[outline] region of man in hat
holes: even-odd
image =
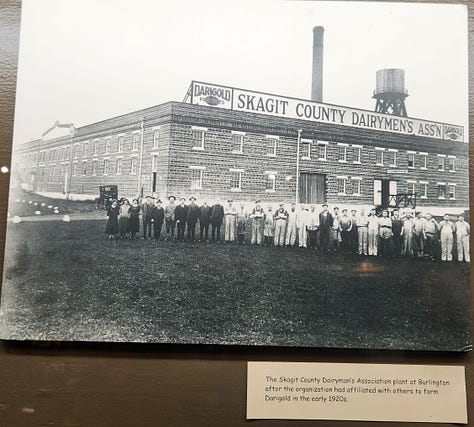
[[[175,226],[176,222],[175,215],[176,206],[175,203],[176,197],[172,195],[168,197],[169,202],[165,209],[165,213],[166,236],[166,240],[174,238],[175,232]]]
[[[176,206],[175,215],[177,230],[178,235],[177,236],[178,241],[183,241],[184,239],[187,215],[187,207],[185,204],[185,198],[181,196],[180,201],[180,205]]]
[[[391,249],[392,227],[392,221],[388,214],[388,210],[383,210],[381,219],[379,217],[379,241],[380,245],[379,255],[383,257],[387,257],[391,256]]]
[[[284,208],[284,203],[280,203],[279,207],[276,211],[274,216],[275,220],[274,244],[274,246],[283,246],[284,244],[285,234],[286,230],[286,226],[288,215],[287,211]]]
[[[217,239],[218,243],[221,241],[220,232],[221,226],[223,222],[224,216],[224,208],[220,202],[220,200],[216,200],[218,201],[212,206],[211,211],[212,238],[213,243]]]
[[[151,239],[151,232],[152,226],[151,221],[151,217],[150,213],[153,206],[153,201],[150,195],[147,195],[143,203],[141,208],[142,212],[143,234],[143,239]]]
[[[449,213],[444,215],[444,220],[439,223],[440,236],[441,242],[441,261],[452,261],[452,254],[454,238],[453,237],[455,232],[455,228],[454,224],[450,219]]]
[[[303,204],[300,205],[300,210],[297,215],[296,221],[297,223],[298,239],[298,243],[299,247],[307,248],[307,228],[310,223],[309,212],[305,208]]]
[[[165,216],[165,212],[162,206],[162,201],[159,199],[155,201],[155,205],[151,208],[150,212],[151,220],[153,227],[154,240],[157,241],[160,239],[161,232]]]
[[[297,234],[297,219],[296,204],[291,202],[291,206],[289,212],[288,210],[288,215],[286,233],[286,240],[285,242],[286,246],[294,246],[296,240]]]
[[[425,220],[422,215],[422,212],[416,212],[416,217],[414,220],[414,249],[416,253],[417,257],[422,258],[424,257],[424,252],[425,230]]]
[[[405,256],[414,256],[413,243],[413,234],[414,224],[411,213],[407,212],[405,215],[405,218],[403,222],[403,231],[402,229],[403,237],[403,247],[402,254]]]
[[[323,252],[327,252],[329,249],[329,243],[331,232],[333,225],[333,217],[328,209],[328,206],[325,202],[322,206],[323,210],[319,215],[320,242],[321,250]]]
[[[342,241],[341,236],[340,226],[340,221],[339,206],[338,208],[337,206],[333,208],[333,224],[331,228],[330,239],[330,247],[333,251],[337,251],[339,250],[340,242]]]
[[[468,263],[470,262],[470,245],[469,241],[470,231],[470,227],[469,223],[464,220],[464,215],[462,214],[458,216],[458,220],[455,225],[456,233],[456,238],[458,254],[458,261],[460,262],[464,261]]]
[[[358,254],[368,256],[368,218],[365,213],[365,209],[361,208],[359,214],[357,218],[358,246]]]
[[[211,221],[212,207],[208,206],[205,200],[200,207],[199,217],[200,233],[200,241],[203,242],[203,241],[208,242],[209,240],[209,225]]]
[[[439,226],[435,219],[431,215],[430,213],[426,213],[425,215],[424,232],[424,236],[425,238],[424,243],[424,254],[428,257],[433,260],[435,259],[435,251]]]
[[[317,234],[319,227],[319,215],[316,210],[316,205],[311,205],[308,213],[308,223],[307,227],[308,241],[307,243],[309,248],[316,249],[317,247]]]
[[[255,244],[260,245],[262,242],[262,232],[264,224],[264,220],[265,216],[263,209],[260,205],[260,200],[257,200],[251,214],[252,222],[251,244]]]
[[[236,223],[237,243],[240,244],[245,244],[245,235],[247,219],[247,214],[245,211],[245,207],[244,203],[241,203],[240,208],[240,210],[236,218]]]
[[[357,211],[354,209],[351,210],[351,215],[350,219],[351,219],[350,241],[350,248],[351,252],[357,254],[358,252],[358,238],[357,217]]]
[[[200,212],[198,207],[196,203],[196,198],[191,196],[190,200],[190,205],[188,206],[186,219],[188,232],[188,242],[195,242],[195,231]]]
[[[237,213],[236,209],[233,204],[233,200],[229,198],[226,208],[224,209],[225,223],[225,242],[234,242],[235,240],[236,217]]]
[[[392,231],[393,235],[392,239],[393,245],[393,251],[392,255],[395,257],[399,257],[401,256],[403,240],[403,222],[401,218],[400,219],[400,214],[398,210],[394,210],[392,220]]]
[[[351,248],[351,238],[352,222],[351,218],[349,218],[348,214],[348,210],[344,208],[341,213],[342,213],[339,222],[339,229],[341,234],[342,246],[342,250],[345,252],[350,252]]]
[[[368,256],[378,256],[378,243],[379,225],[378,218],[376,215],[376,209],[372,208],[368,217],[368,231],[367,229],[368,237]]]

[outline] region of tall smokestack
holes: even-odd
[[[322,102],[323,98],[323,65],[324,31],[324,27],[317,26],[313,28],[313,53],[312,76],[312,80],[311,101]]]

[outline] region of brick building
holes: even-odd
[[[417,207],[439,214],[446,212],[458,213],[469,208],[468,150],[462,127],[407,118],[401,119],[366,111],[262,94],[219,86],[192,82],[187,102],[170,102],[77,128],[57,124],[39,139],[15,147],[13,172],[20,183],[33,191],[54,196],[65,195],[72,198],[97,198],[99,185],[118,184],[120,196],[133,197],[150,194],[165,198],[170,195],[189,197],[193,194],[199,201],[232,198],[237,201],[250,202],[260,198],[264,203],[294,202],[297,192],[300,203],[327,203],[343,206],[402,206],[415,202]],[[297,145],[301,150],[297,161]]]

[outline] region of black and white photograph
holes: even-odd
[[[468,77],[467,7],[461,5],[361,2],[209,0],[168,2],[147,0],[23,0],[19,56],[5,254],[0,311],[1,340],[119,342],[445,351],[471,351]]]

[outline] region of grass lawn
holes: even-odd
[[[229,344],[436,350],[462,350],[470,345],[470,301],[469,266],[460,264],[422,261],[408,259],[377,259],[347,255],[321,256],[312,251],[295,248],[258,247],[246,245],[109,240],[103,233],[106,222],[102,220],[22,222],[8,225],[3,290],[0,334],[3,338],[28,339]]]

